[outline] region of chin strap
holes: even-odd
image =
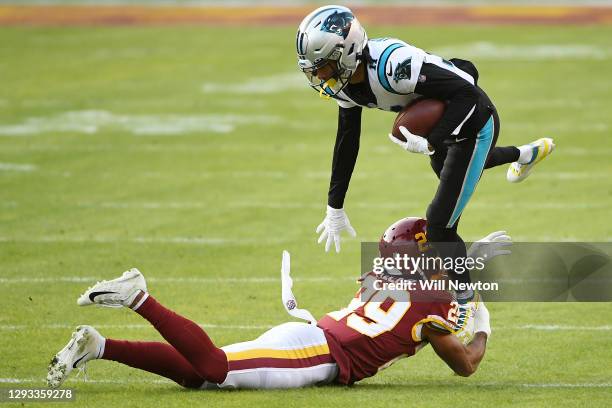
[[[332,78],[323,83],[322,85],[319,94],[320,97],[327,100],[331,98],[331,95],[324,90],[332,87],[337,83],[336,79]]]

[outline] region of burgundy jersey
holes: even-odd
[[[376,374],[380,370],[389,366],[399,359],[413,355],[426,344],[421,337],[422,326],[429,322],[438,328],[453,332],[456,327],[458,306],[449,292],[429,291],[416,288],[407,290],[379,291],[369,288],[367,293],[360,290],[345,309],[329,313],[318,321],[318,326],[325,331],[331,353],[339,368],[338,383],[350,384]],[[364,279],[380,279],[377,275],[370,273]],[[371,284],[361,286],[371,288]]]

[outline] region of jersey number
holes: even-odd
[[[347,326],[369,337],[373,338],[391,330],[397,325],[408,310],[412,304],[408,301],[408,292],[390,291],[377,291],[367,302],[363,302],[356,298],[345,308],[341,310],[329,313],[328,315],[337,321],[347,317]],[[394,301],[385,312],[381,307],[384,301],[389,298]],[[356,314],[355,310],[363,305],[363,316]]]

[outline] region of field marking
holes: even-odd
[[[165,154],[169,152],[198,154],[216,149],[223,151],[232,151],[266,153],[278,155],[278,152],[271,150],[270,146],[261,144],[258,145],[238,143],[229,144],[223,143],[208,143],[204,144],[198,143],[187,144],[183,143],[174,143],[154,144],[142,143],[140,142],[129,145],[108,145],[104,144],[90,145],[83,145],[61,146],[42,143],[22,145],[11,145],[7,143],[2,144],[2,150],[12,150],[16,152],[30,151],[47,152],[60,152],[67,151],[95,153],[96,152],[119,152],[144,153],[148,152],[153,153],[163,153]],[[314,144],[297,143],[283,145],[283,149],[300,152],[306,151],[305,150],[324,153],[331,153],[333,146],[325,146]]]
[[[31,172],[37,169],[37,166],[33,164],[24,164],[0,162],[0,171],[26,172]]]
[[[14,237],[0,236],[0,243],[20,242],[31,243],[100,243],[104,244],[111,243],[121,243],[123,242],[141,244],[166,244],[216,246],[239,245],[270,244],[268,245],[284,244],[292,242],[291,240],[283,239],[239,238],[201,237],[137,237],[133,238],[93,237],[44,236],[36,237]]]
[[[506,202],[502,203],[478,202],[472,203],[471,206],[475,208],[494,209],[508,209],[517,208],[540,209],[556,209],[560,210],[575,209],[598,209],[612,208],[612,203],[598,203],[582,202],[576,203],[530,202],[519,201],[515,203],[510,203]],[[201,209],[210,208],[211,204],[203,202],[100,202],[98,203],[78,203],[76,206],[90,208],[127,209]],[[227,207],[236,208],[279,209],[311,209],[324,210],[324,206],[319,203],[271,202],[254,202],[239,201],[227,203]],[[393,209],[404,210],[417,207],[399,203],[388,203],[384,202],[376,203],[357,202],[348,206],[351,207],[370,209]],[[10,207],[17,207],[17,202],[10,202]]]
[[[591,203],[585,202],[575,203],[529,202],[525,202],[519,201],[510,203],[506,202],[502,203],[478,202],[471,203],[469,207],[485,209],[510,209],[517,208],[540,209],[558,209],[562,210],[571,209],[587,209],[612,208],[612,203]],[[278,203],[268,202],[264,203],[260,202],[230,202],[229,206],[241,208],[258,208],[281,209],[294,209],[298,208],[311,209],[323,209],[322,204],[310,203]],[[386,202],[372,203],[357,202],[348,205],[348,208],[353,207],[369,209],[396,209],[400,210],[409,208],[411,207],[403,203],[390,203]]]
[[[59,323],[55,324],[45,324],[37,326],[27,325],[0,325],[0,331],[18,331],[33,328],[51,330],[63,330],[68,329],[73,330],[78,325],[72,324]],[[247,330],[268,330],[276,325],[230,325],[206,323],[198,323],[199,326],[205,329]],[[114,329],[131,330],[154,329],[154,327],[150,324],[89,324],[99,329]]]
[[[252,178],[273,180],[290,179],[301,179],[328,180],[330,176],[329,170],[317,172],[309,171],[304,172],[300,171],[291,172],[266,170],[234,171],[221,170],[216,171],[204,171],[189,172],[186,177],[197,179]],[[579,180],[577,181],[592,180],[599,180],[608,178],[609,172],[568,171],[560,172],[543,171],[537,173],[537,177],[544,179],[566,181]],[[138,177],[155,179],[176,178],[183,174],[174,170],[170,172],[164,171],[152,171],[130,172],[132,178]],[[371,179],[376,180],[384,178],[389,173],[362,171],[353,174],[353,178],[357,180],[362,179],[366,180]],[[5,163],[4,169],[0,162],[0,170],[29,172],[37,170],[37,166],[26,164],[22,165]],[[73,173],[69,171],[37,171],[36,176],[67,177],[74,177]],[[419,176],[418,183],[424,184],[430,182],[437,182],[437,177],[432,172],[425,172]],[[103,178],[117,178],[117,172],[92,172],[89,176]]]
[[[524,133],[533,133],[535,134],[543,132],[550,135],[554,135],[560,133],[570,133],[574,134],[578,132],[583,133],[607,133],[610,129],[610,124],[603,122],[595,122],[583,123],[585,122],[570,124],[562,123],[548,124],[546,123],[540,124],[512,122],[504,127],[504,129]]]
[[[540,325],[530,324],[518,327],[518,329],[523,330],[528,330],[551,331],[612,331],[612,326],[608,325],[600,326],[582,326],[560,325]]]
[[[498,44],[490,42],[482,41],[464,44],[457,44],[436,48],[432,52],[438,55],[461,55],[466,58],[470,59],[489,60],[503,60],[522,61],[545,60],[555,59],[559,60],[576,59],[585,59],[604,60],[610,58],[611,53],[610,49],[589,44],[539,44],[535,45],[519,44]]]
[[[95,134],[104,129],[112,129],[123,131],[142,136],[151,135],[177,135],[190,132],[217,133],[225,134],[234,131],[237,126],[241,125],[264,124],[274,124],[281,123],[281,118],[277,116],[265,115],[239,115],[221,114],[187,115],[170,114],[160,115],[144,114],[140,115],[118,114],[104,110],[83,110],[79,111],[69,111],[50,116],[30,117],[19,123],[11,124],[0,124],[0,136],[25,136],[53,132],[72,132],[88,134]]]
[[[523,101],[519,104],[515,104],[511,99],[507,101],[509,107],[502,110],[525,110],[540,109],[561,108],[566,109],[571,108],[580,109],[584,109],[588,107],[592,108],[596,108],[599,106],[600,102],[593,100],[584,100],[568,98],[552,98],[550,99],[535,99],[527,101]],[[501,105],[506,103],[498,100],[498,104]]]
[[[196,237],[137,237],[133,238],[109,237],[47,236],[31,237],[16,237],[0,236],[0,243],[24,243],[29,244],[64,243],[85,244],[83,243],[108,244],[126,243],[135,244],[162,244],[185,245],[214,246],[225,246],[272,245],[289,244],[297,242],[308,242],[308,240],[289,239],[253,238],[234,238]],[[587,238],[583,238],[575,236],[553,236],[547,235],[541,236],[513,235],[515,242],[590,242],[594,240],[598,242],[612,242],[612,237],[595,238],[591,237]],[[345,238],[346,241],[355,241],[355,238]]]
[[[538,236],[516,235],[512,234],[512,238],[514,243],[521,242],[527,243],[534,242],[555,243],[559,242],[568,243],[594,242],[603,243],[612,242],[612,236],[605,237],[601,238],[595,238],[591,237],[587,238],[574,236],[556,236],[546,235]]]
[[[612,388],[612,383],[523,383],[501,382],[485,382],[481,383],[469,382],[463,383],[453,383],[452,386],[459,387],[490,388],[506,388],[510,387],[531,388]],[[386,383],[379,383],[385,385],[409,387],[430,387],[435,385],[431,383]],[[444,384],[445,388],[446,387],[452,384]]]
[[[531,324],[527,325],[493,327],[493,330],[508,331],[524,330],[553,332],[558,331],[562,332],[567,331],[612,331],[612,326],[608,325],[596,326],[549,325],[544,325]],[[31,329],[36,330],[42,329],[49,330],[57,330],[74,329],[78,324],[58,323],[52,324],[31,325],[19,324],[14,325],[10,324],[0,324],[0,331],[15,331]],[[196,323],[201,327],[205,329],[244,330],[266,330],[276,326],[281,323],[271,324],[245,325],[235,325],[204,323]],[[131,330],[154,329],[151,324],[103,324],[87,323],[98,329],[120,329]]]
[[[182,153],[197,154],[201,152],[209,152],[217,150],[224,151],[242,151],[246,149],[251,152],[279,154],[271,150],[269,146],[257,145],[229,144],[224,143],[190,144],[179,143],[165,144],[154,144],[142,143],[127,145],[98,144],[94,145],[79,145],[73,144],[65,146],[51,145],[43,143],[20,145],[12,145],[7,143],[2,145],[3,151],[21,152],[25,151],[54,152],[62,151],[71,152],[123,152],[148,153]],[[612,155],[612,148],[561,147],[555,151],[555,155],[580,156],[607,156]],[[283,151],[300,152],[331,153],[333,146],[316,143],[311,144],[303,143],[283,144]],[[379,144],[371,147],[372,153],[385,154],[396,152],[395,147],[384,144]],[[309,174],[314,178],[317,172],[310,172]],[[320,173],[329,175],[329,171]]]
[[[282,73],[260,77],[250,78],[245,81],[238,83],[218,82],[212,82],[204,83],[201,88],[202,92],[209,94],[213,93],[228,94],[244,94],[248,95],[255,94],[268,94],[298,90],[309,90],[305,75],[297,71]]]
[[[240,278],[234,277],[221,278],[185,277],[147,277],[147,282],[167,284],[179,283],[184,284],[215,284],[226,283],[230,284],[241,283],[276,283],[280,284],[280,277],[246,277]],[[61,276],[57,277],[28,277],[0,278],[0,284],[34,284],[59,282],[66,283],[93,283],[101,280],[101,277]],[[323,282],[356,281],[359,277],[348,277],[311,276],[309,277],[294,277],[293,280],[297,282]]]
[[[140,380],[129,378],[121,380],[91,379],[73,377],[67,379],[66,382],[79,382],[88,383],[111,384],[141,383],[144,384],[174,384],[174,382],[170,380],[166,379],[146,380]],[[12,384],[25,383],[30,383],[45,382],[44,378],[39,379],[31,378],[0,378],[0,383],[8,383]]]
[[[463,382],[459,383],[447,384],[443,386],[448,387],[449,385],[462,388],[466,387],[475,388],[505,388],[509,387],[522,388],[612,388],[612,383],[522,383],[500,382],[486,382],[482,383],[468,382]],[[163,385],[175,384],[172,380],[160,378],[158,379],[136,379],[132,378],[116,379],[96,379],[71,377],[66,380],[67,383],[116,384],[120,385],[125,384],[165,384]],[[0,378],[0,383],[8,384],[31,383],[44,383],[46,379],[42,378],[38,379],[34,378]],[[428,383],[380,383],[386,385],[416,387],[430,387],[436,384]],[[359,388],[359,383],[354,387]],[[201,391],[206,393],[206,390]]]

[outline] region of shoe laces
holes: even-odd
[[[82,295],[94,288],[96,286],[102,283],[108,282],[104,280],[102,281],[98,281],[93,285],[89,286],[83,293]]]
[[[88,362],[86,362],[81,365],[77,367],[78,371],[75,377],[76,378],[78,378],[82,376],[84,381],[88,381],[87,366]]]

